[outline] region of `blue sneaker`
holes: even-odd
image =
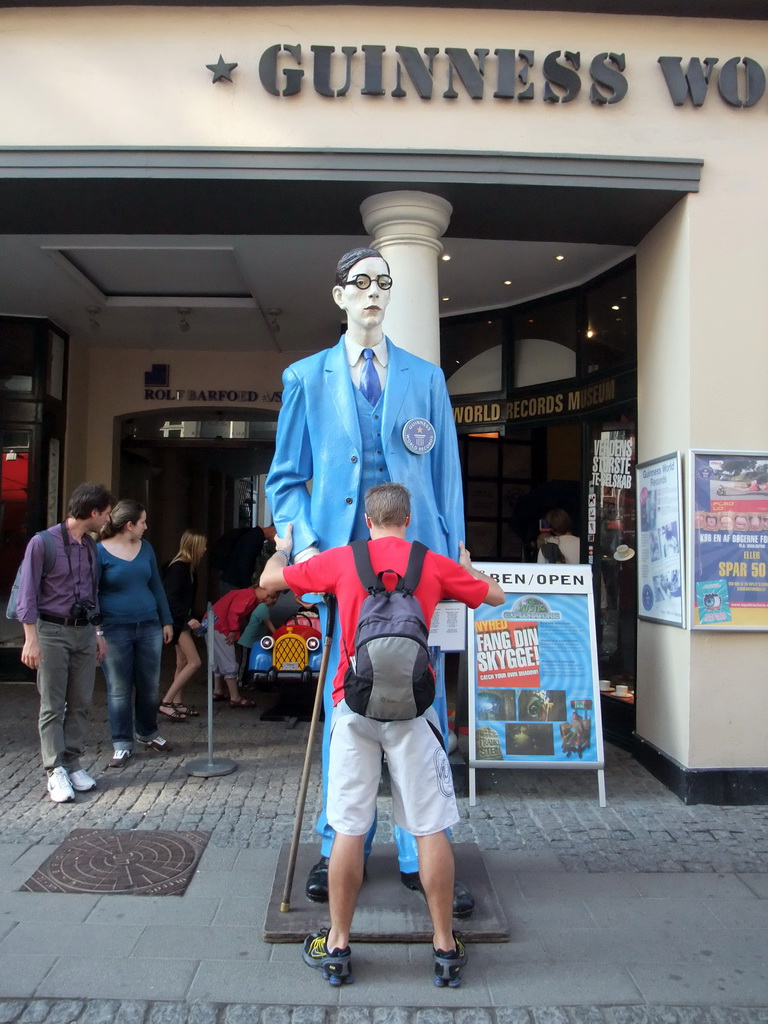
[[[468,959],[465,946],[458,936],[454,935],[455,949],[447,952],[433,947],[434,963],[434,982],[437,987],[442,987],[446,986],[455,988],[461,986],[461,971]]]
[[[330,981],[331,986],[337,987],[345,983],[349,984],[353,982],[351,970],[351,950],[349,946],[344,949],[336,949],[329,951],[327,945],[327,939],[328,929],[323,929],[317,933],[310,934],[304,942],[303,951],[303,959],[310,967],[321,969],[324,980]]]

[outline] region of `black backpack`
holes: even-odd
[[[566,560],[558,544],[551,542],[545,542],[540,549],[545,561],[549,563],[566,563]]]
[[[384,722],[409,720],[419,716],[435,701],[435,681],[429,660],[428,640],[429,630],[420,604],[413,594],[419,583],[427,547],[413,541],[404,577],[390,569],[375,575],[371,566],[367,540],[357,540],[351,544],[358,576],[368,595],[363,601],[354,638],[354,649],[344,680],[344,697],[351,710],[363,716]],[[383,578],[389,571],[398,577],[395,587],[391,592],[384,587]]]
[[[56,561],[56,550],[53,538],[48,530],[40,531],[35,535],[42,538],[44,546],[44,558],[42,570],[42,577],[47,576],[51,571]],[[10,620],[17,619],[18,594],[20,586],[23,563],[23,559],[13,583],[6,609],[6,618]]]

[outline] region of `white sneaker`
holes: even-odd
[[[114,750],[114,754],[107,767],[114,767],[119,768],[124,766],[133,755],[131,750],[123,749]]]
[[[47,787],[51,800],[58,803],[69,802],[74,801],[75,797],[74,790],[70,782],[69,776],[64,768],[60,766],[54,769],[49,775],[48,780]]]
[[[84,770],[81,769],[69,774],[69,780],[73,789],[78,792],[86,792],[96,788],[97,782]]]

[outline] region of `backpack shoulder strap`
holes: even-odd
[[[554,542],[549,542],[542,547],[545,549],[545,557],[550,562],[555,564],[567,562],[559,544]]]
[[[368,541],[362,538],[351,542],[350,546],[354,555],[355,566],[358,576],[362,585],[366,591],[371,592],[380,589],[380,581],[373,571],[368,550]]]
[[[47,576],[52,570],[55,564],[56,558],[56,550],[54,542],[49,530],[40,531],[39,535],[42,540],[44,548],[44,557],[42,571],[42,576]]]
[[[424,544],[418,541],[413,541],[405,574],[403,578],[403,589],[410,593],[414,592],[420,581],[422,573],[424,560],[428,549]]]

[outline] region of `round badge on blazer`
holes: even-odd
[[[413,453],[421,455],[430,452],[436,442],[436,434],[434,426],[427,420],[422,418],[415,418],[406,422],[402,431],[402,439],[407,449]]]

